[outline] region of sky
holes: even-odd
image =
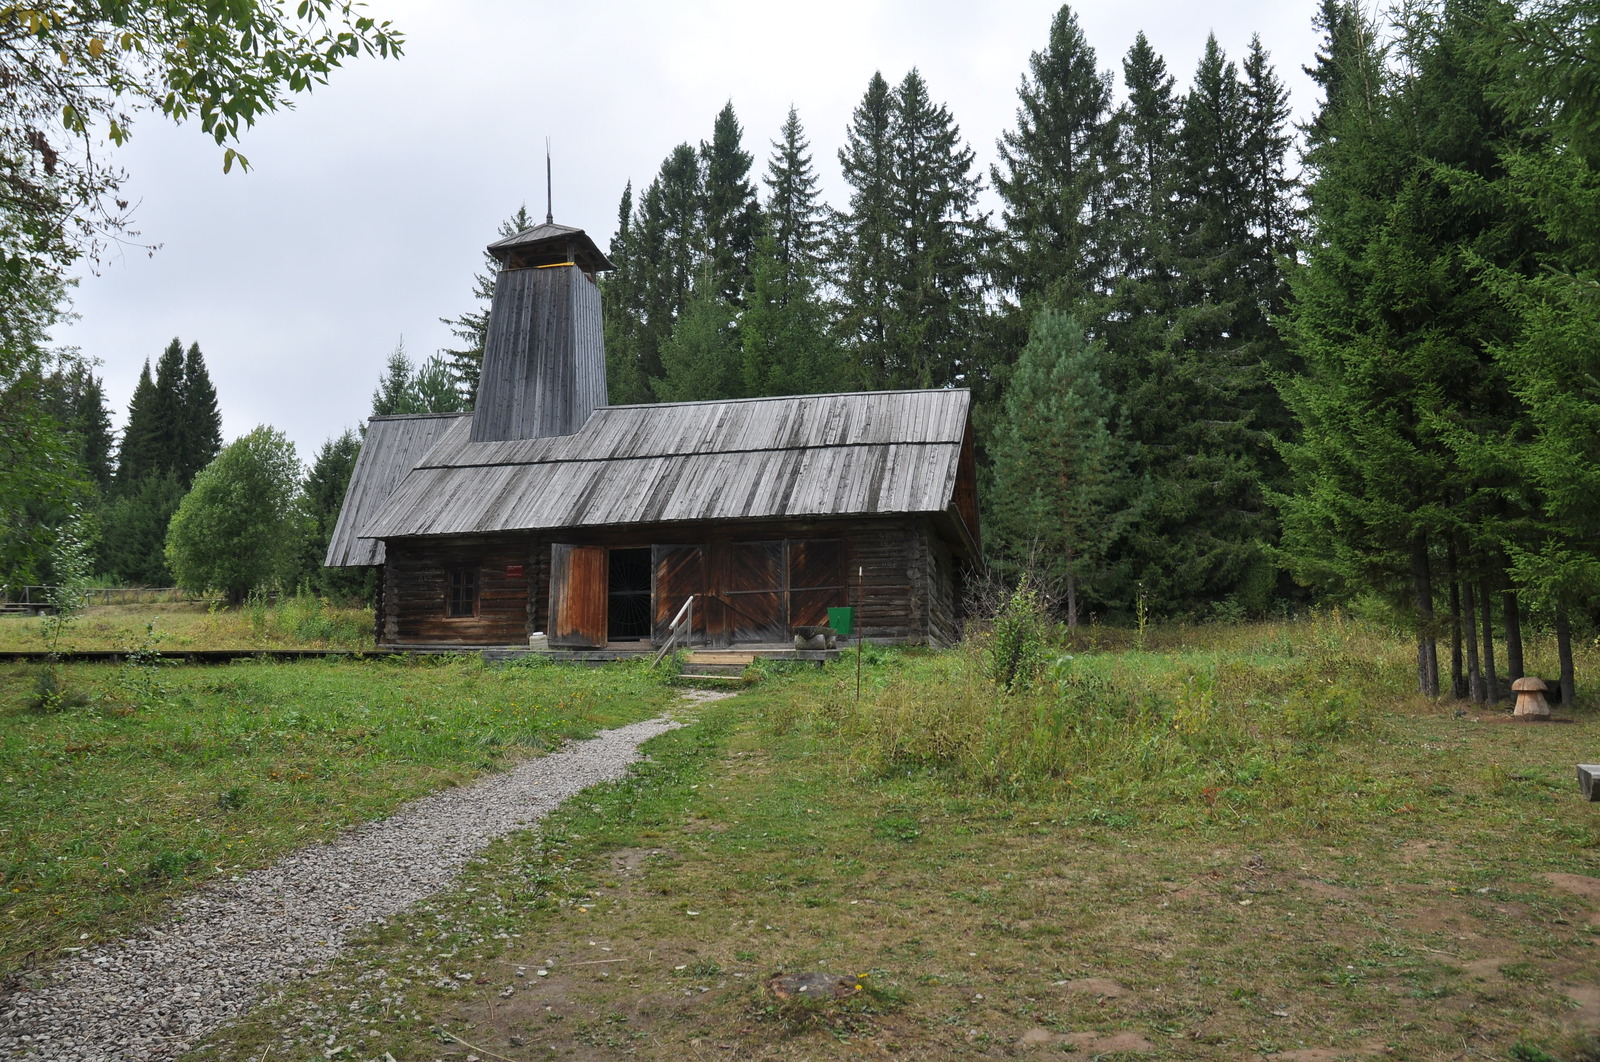
[[[501,222],[524,203],[540,218],[545,208],[544,139],[552,141],[554,219],[586,229],[603,250],[612,236],[624,185],[645,186],[674,145],[709,139],[714,115],[731,99],[759,175],[790,104],[799,110],[828,202],[846,202],[837,157],[851,113],[876,70],[894,84],[914,65],[953,115],[985,175],[996,158],[995,140],[1015,123],[1016,93],[1031,53],[1045,47],[1057,4],[1030,0],[812,0],[808,4],[591,2],[369,0],[369,13],[392,21],[407,36],[403,58],[352,62],[292,108],[266,117],[240,139],[252,169],[222,174],[222,150],[197,130],[144,116],[120,156],[139,234],[83,274],[73,297],[77,318],[52,337],[97,360],[118,427],[144,361],[154,360],[173,337],[200,344],[219,396],[225,440],[265,423],[285,431],[307,463],[326,439],[365,420],[383,364],[401,340],[415,362],[453,343],[444,319],[474,308],[472,281]],[[1142,29],[1184,89],[1211,33],[1235,61],[1259,33],[1301,118],[1315,108],[1315,87],[1301,70],[1316,50],[1315,0],[1086,0],[1075,8],[1085,35],[1120,90],[1121,59]]]

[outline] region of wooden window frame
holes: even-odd
[[[449,619],[467,619],[476,618],[479,614],[481,583],[480,572],[474,567],[449,568],[445,573],[445,617]],[[462,610],[458,607],[464,595],[468,595],[470,606],[469,610]]]

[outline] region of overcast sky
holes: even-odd
[[[145,117],[122,155],[143,241],[160,246],[152,256],[131,245],[83,278],[74,298],[78,320],[54,336],[98,360],[119,426],[140,368],[175,336],[201,345],[217,389],[228,440],[264,422],[286,431],[308,463],[325,438],[365,419],[382,365],[400,338],[418,362],[452,340],[440,320],[471,308],[471,279],[500,222],[522,203],[544,214],[544,137],[554,143],[554,218],[586,229],[605,249],[625,182],[643,187],[675,144],[709,139],[714,114],[731,98],[760,174],[789,104],[798,107],[829,202],[846,200],[836,157],[847,121],[875,69],[893,83],[916,65],[937,101],[948,106],[986,175],[999,134],[1014,124],[1017,88],[1031,52],[1044,47],[1056,4],[1031,0],[859,0],[802,4],[674,3],[370,0],[371,13],[394,21],[408,37],[401,60],[354,62],[290,111],[270,116],[245,135],[241,147],[254,169],[222,175],[221,150],[198,132]],[[1185,87],[1211,32],[1232,59],[1242,59],[1252,33],[1259,33],[1301,116],[1314,105],[1314,87],[1300,70],[1315,51],[1314,0],[1089,0],[1075,9],[1102,67],[1121,75],[1120,60],[1141,28]]]

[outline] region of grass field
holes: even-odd
[[[278,664],[246,662],[214,667],[67,665],[60,668],[63,692],[82,706],[46,712],[29,707],[40,668],[0,664],[0,978],[156,917],[163,901],[210,878],[262,865],[284,852],[389,812],[404,800],[510,765],[572,737],[657,714],[675,695],[660,675],[632,666],[601,670],[556,667],[486,666],[471,658],[400,658]]]
[[[187,603],[93,606],[65,625],[56,647],[61,650],[123,650],[145,647],[160,649],[240,649],[325,648],[359,650],[373,648],[373,622],[371,609],[346,608],[310,595],[297,595],[271,604],[255,602],[236,608]],[[39,617],[5,616],[0,617],[0,651],[38,651],[50,648],[43,629],[47,621]]]
[[[1143,651],[1080,651],[1026,695],[995,693],[981,652],[875,654],[858,708],[851,667],[773,676],[746,694],[702,709],[699,725],[657,738],[639,775],[567,805],[538,832],[498,843],[457,888],[371,935],[328,972],[293,988],[196,1054],[202,1058],[578,1059],[928,1058],[1427,1059],[1593,1062],[1600,1043],[1600,813],[1578,801],[1571,764],[1600,754],[1600,717],[1581,706],[1560,723],[1530,725],[1409,695],[1409,646],[1347,623],[1151,632]],[[850,997],[842,1003],[778,1002],[763,986],[773,976],[811,971],[838,974]]]

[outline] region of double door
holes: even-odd
[[[795,626],[825,624],[827,607],[846,604],[844,542],[836,539],[787,539],[762,541],[661,544],[650,546],[652,579],[650,609],[652,641],[659,646],[667,637],[670,625],[690,595],[695,597],[692,643],[722,645],[786,642]],[[613,581],[611,550],[604,546],[552,545],[550,601],[550,645],[560,648],[593,648],[607,645],[611,625],[609,584]]]

